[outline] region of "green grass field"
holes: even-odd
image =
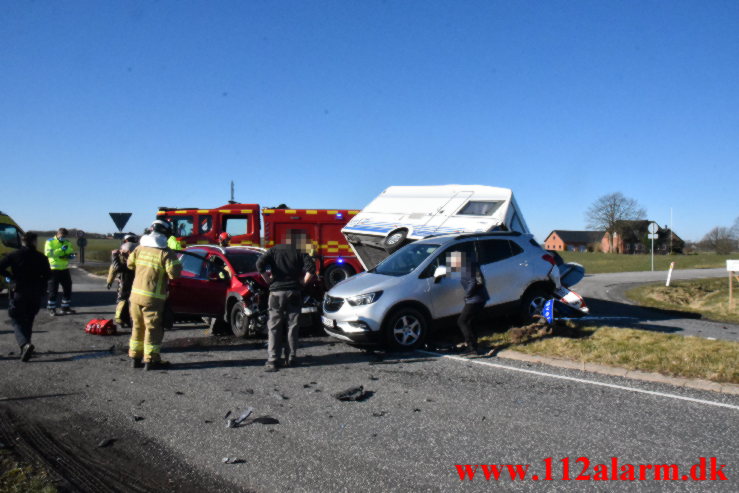
[[[666,287],[663,283],[639,286],[626,292],[626,296],[639,305],[691,313],[697,313],[708,319],[733,323],[739,323],[739,284],[734,280],[734,293],[735,305],[733,309],[729,309],[728,302],[729,296],[728,273],[726,277],[672,282],[670,287]]]
[[[736,363],[739,359],[739,342],[711,340],[641,330],[601,326],[582,326],[571,322],[566,326],[555,330],[553,334],[542,327],[532,326],[521,328],[513,328],[504,333],[489,333],[479,338],[480,343],[492,348],[511,349],[530,354],[562,358],[580,362],[586,362],[689,378],[699,378],[718,382],[739,383],[739,368]]]
[[[88,244],[85,249],[85,260],[91,260],[109,262],[111,251],[119,247],[122,241],[115,239],[89,239]]]
[[[566,262],[575,262],[584,266],[587,274],[638,271],[649,271],[651,267],[650,255],[639,254],[635,255],[576,252],[558,252]],[[655,255],[654,260],[655,270],[664,271],[669,269],[670,262],[675,262],[675,269],[712,268],[718,268],[725,267],[727,259],[739,259],[739,253],[728,255],[720,255],[712,253],[702,253],[693,255]]]

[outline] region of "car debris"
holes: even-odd
[[[98,443],[97,448],[104,448],[112,445],[117,439],[113,438],[106,438]]]
[[[279,420],[270,416],[264,415],[266,416],[262,416],[252,419],[248,424],[252,423],[256,423],[265,425],[269,425],[280,424]]]
[[[134,422],[138,422],[144,420],[145,418],[141,416],[135,415],[133,415],[132,418]]]
[[[287,400],[290,398],[278,391],[274,391],[272,395],[278,399],[281,400]]]
[[[244,460],[245,459],[224,457],[222,460],[223,463],[228,464],[239,464],[247,462]]]
[[[231,415],[232,411],[230,410],[228,410],[226,414],[225,414],[223,419],[226,419]]]
[[[331,396],[343,402],[354,401],[360,402],[365,400],[371,396],[373,392],[365,391],[363,386],[361,384],[360,386],[352,387],[345,390],[341,392],[336,393]]]
[[[242,425],[246,420],[253,412],[255,410],[251,407],[249,407],[237,418],[233,419],[229,419],[226,426],[228,428],[236,428]]]

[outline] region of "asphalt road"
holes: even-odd
[[[650,282],[666,282],[667,272],[631,272],[588,275],[577,285],[572,288],[583,296],[591,309],[592,320],[611,325],[632,327],[674,334],[739,341],[739,325],[700,319],[698,314],[691,316],[682,313],[636,306],[624,295],[627,290],[637,285]],[[726,269],[691,269],[673,271],[672,280],[684,280],[727,276]]]
[[[266,352],[263,341],[207,337],[202,326],[184,326],[167,333],[164,352],[174,367],[163,373],[130,369],[123,354],[128,334],[106,337],[84,335],[83,326],[88,319],[112,313],[114,294],[104,291],[103,282],[75,270],[75,302],[79,314],[52,319],[40,312],[34,341],[39,353],[29,364],[21,364],[4,309],[0,314],[0,411],[16,417],[19,426],[0,435],[0,440],[16,440],[18,449],[35,448],[61,474],[66,475],[69,488],[84,491],[129,491],[458,491],[594,491],[739,491],[739,397],[534,365],[518,364],[488,358],[465,360],[420,352],[409,354],[368,354],[322,337],[304,338],[303,366],[270,374],[262,372]],[[574,460],[587,456],[591,476],[597,463],[610,464],[614,456],[622,464],[678,464],[680,477],[702,457],[717,457],[728,480],[722,481],[574,481],[582,466]],[[531,464],[527,476],[538,475],[540,480],[512,481],[505,471],[501,480],[460,480],[456,464]],[[233,430],[226,427],[225,413],[238,414],[249,405],[257,416],[270,416],[280,421],[272,426],[254,423]],[[360,384],[373,394],[364,402],[339,402],[330,394]],[[553,481],[543,481],[546,457],[553,457]],[[561,480],[564,457],[570,457],[571,481]],[[116,439],[105,448],[97,448],[102,439]],[[225,457],[241,459],[243,463],[223,464]],[[84,477],[86,470],[98,483]]]

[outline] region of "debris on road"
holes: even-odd
[[[132,418],[134,422],[138,422],[144,420],[145,418],[141,416],[135,415],[133,415]]]
[[[232,411],[230,410],[228,410],[226,414],[225,414],[223,419],[226,419],[231,415]]]
[[[233,419],[229,419],[226,426],[228,428],[236,428],[242,425],[246,420],[253,412],[255,410],[251,407],[249,407],[237,418]]]
[[[274,391],[276,392],[273,392],[273,396],[280,400],[287,400],[290,398],[278,391]]]
[[[256,423],[266,425],[280,424],[279,420],[270,416],[261,416],[253,419],[250,423]]]
[[[113,438],[108,438],[103,440],[98,443],[97,448],[104,448],[109,446],[113,444],[117,439]]]
[[[222,460],[223,463],[228,464],[238,464],[245,463],[245,459],[236,458],[232,458],[224,457]]]
[[[341,392],[333,394],[333,397],[343,402],[354,401],[360,402],[365,400],[370,397],[374,393],[367,391],[365,391],[363,386],[359,385],[361,386],[352,387]]]
[[[373,412],[372,415],[374,417],[382,417],[389,413],[386,411],[381,411],[379,412]]]

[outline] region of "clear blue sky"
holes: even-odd
[[[114,231],[108,211],[134,212],[129,228],[139,232],[153,219],[157,205],[215,207],[227,202],[230,179],[236,181],[236,199],[271,206],[283,202],[294,208],[361,208],[387,186],[462,183],[511,187],[539,241],[553,229],[585,229],[584,211],[597,197],[617,190],[639,201],[654,220],[666,225],[673,207],[675,231],[686,239],[698,239],[714,225],[731,225],[739,211],[739,1],[399,1],[27,1],[0,1],[0,160],[2,187],[0,206],[27,229],[78,227],[97,232]]]

